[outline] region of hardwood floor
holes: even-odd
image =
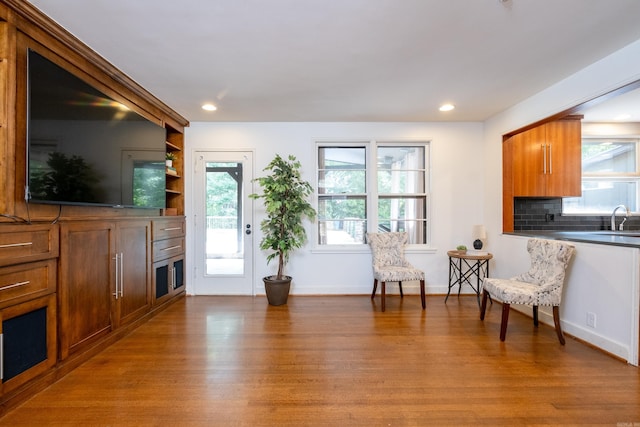
[[[96,425],[175,426],[387,426],[464,425],[640,425],[640,370],[567,337],[566,347],[561,346],[552,327],[542,325],[535,331],[531,319],[516,312],[511,313],[506,342],[499,342],[500,304],[489,305],[485,321],[481,323],[475,296],[451,297],[445,306],[443,296],[428,296],[426,312],[421,310],[419,296],[408,295],[402,300],[397,296],[387,296],[387,312],[380,312],[379,297],[372,303],[368,296],[292,296],[286,306],[272,307],[261,297],[186,297],[0,419],[2,426]]]

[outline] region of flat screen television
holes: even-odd
[[[28,202],[57,204],[92,205],[119,207],[165,208],[165,172],[166,132],[164,128],[128,108],[33,50],[29,49],[27,57],[27,184],[25,195]]]

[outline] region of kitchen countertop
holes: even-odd
[[[640,231],[609,231],[605,230],[601,231],[540,231],[532,230],[530,231],[522,231],[507,233],[504,234],[512,235],[545,238],[550,239],[609,245],[631,247],[640,248]]]

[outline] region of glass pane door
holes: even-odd
[[[224,152],[196,152],[197,165],[196,169],[197,195],[198,217],[196,221],[196,239],[198,262],[196,285],[196,294],[204,294],[253,295],[251,253],[253,232],[252,223],[252,200],[247,196],[251,193],[252,165],[252,152]]]

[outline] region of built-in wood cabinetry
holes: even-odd
[[[580,118],[570,117],[565,119],[549,122],[517,134],[512,137],[513,150],[511,159],[513,171],[513,192],[515,197],[557,197],[580,196],[581,192],[581,125]]]
[[[139,318],[150,310],[151,304],[151,247],[150,243],[151,229],[151,222],[147,220],[120,220],[116,226],[116,261],[115,291],[112,295],[115,301],[113,315],[116,328]]]
[[[581,195],[581,115],[571,115],[563,118],[543,123],[525,130],[505,136],[503,144],[503,231],[512,232],[514,226],[513,215],[514,197],[572,197]]]
[[[153,299],[154,305],[160,304],[165,301],[185,291],[185,276],[184,263],[185,241],[185,224],[184,217],[179,217],[174,219],[168,217],[160,219],[153,219],[153,274],[152,278],[153,288]]]
[[[58,226],[49,224],[5,225],[0,232],[0,338],[0,370],[1,376],[0,395],[15,389],[56,365],[57,340],[56,297],[56,289],[58,246]]]
[[[29,395],[54,381],[144,321],[157,310],[184,294],[185,285],[184,260],[184,129],[189,122],[30,4],[19,0],[0,0],[0,189],[0,327],[5,341],[1,361],[6,376],[0,384],[0,413],[26,399]],[[139,209],[26,203],[25,198],[27,141],[27,48],[32,48],[77,75],[155,123],[161,124],[166,130],[166,150],[175,154],[174,173],[166,173],[166,209]],[[156,298],[158,269],[166,263],[167,295]],[[23,364],[27,352],[31,358]]]
[[[151,304],[150,284],[151,284],[150,220],[135,219],[112,221],[88,221],[66,222],[61,225],[61,249],[59,298],[60,314],[60,357],[63,359],[109,333],[114,329],[140,317],[149,311]]]

